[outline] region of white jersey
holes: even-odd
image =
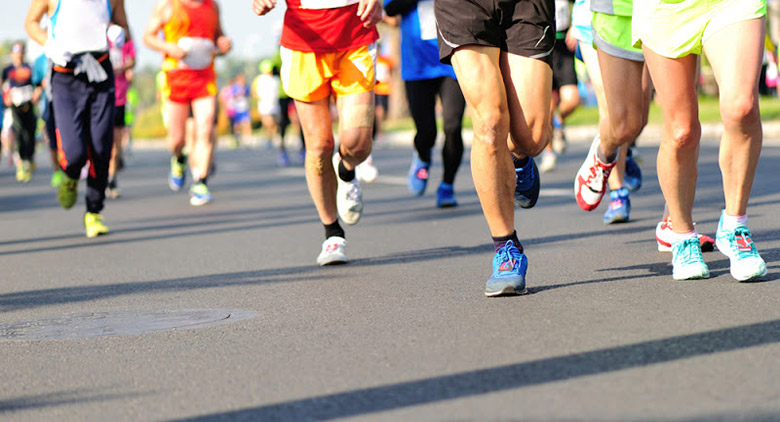
[[[555,8],[556,12],[555,16],[556,22],[556,32],[560,32],[568,30],[571,24],[571,9],[570,4],[568,0],[555,0]]]
[[[259,115],[275,115],[280,113],[279,96],[279,88],[280,82],[278,77],[267,74],[260,74],[255,81],[255,93],[258,98],[257,106]]]
[[[50,17],[49,36],[64,50],[74,54],[89,52],[108,51],[107,30],[109,26],[112,12],[109,0],[59,0],[56,10]]]

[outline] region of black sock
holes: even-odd
[[[498,250],[505,246],[506,243],[511,240],[520,252],[523,253],[523,248],[518,239],[516,231],[512,231],[514,232],[510,235],[498,237],[492,237],[495,252],[498,252]]]
[[[512,153],[513,164],[514,162],[514,167],[517,169],[522,168],[526,165],[527,165],[529,161],[529,157],[519,158],[518,158],[513,154]]]
[[[343,229],[340,225],[338,219],[334,223],[330,224],[323,224],[325,231],[325,238],[327,239],[333,236],[342,237],[340,238],[345,238],[345,233]]]
[[[185,164],[187,157],[185,154],[180,154],[180,155],[176,157],[177,162],[180,164]]]
[[[355,170],[348,170],[345,168],[343,160],[340,160],[339,163],[338,170],[338,174],[340,179],[346,182],[350,182],[355,179]]]
[[[194,184],[198,184],[203,183],[201,184],[207,185],[207,177],[203,178],[202,178],[195,181]]]

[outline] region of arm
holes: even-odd
[[[357,14],[363,23],[363,26],[367,28],[375,25],[380,22],[383,16],[383,9],[381,3],[376,0],[359,0]]]
[[[48,0],[33,0],[30,5],[25,21],[25,29],[30,38],[41,45],[45,45],[48,38],[47,33],[41,28],[40,23],[41,19],[48,11]]]
[[[276,4],[276,0],[253,0],[253,10],[256,14],[261,16],[266,14],[274,8]]]
[[[232,48],[232,42],[230,38],[224,34],[221,23],[220,12],[219,7],[215,1],[214,5],[217,13],[217,22],[216,45],[218,54],[223,55],[228,53]]]
[[[172,13],[170,0],[158,0],[149,19],[143,35],[143,41],[146,46],[154,50],[176,59],[182,59],[187,53],[175,44],[166,41],[158,37],[158,34],[170,18]]]
[[[129,38],[130,31],[128,23],[124,6],[124,0],[112,0],[112,23],[116,24],[124,29],[127,36]]]
[[[384,8],[388,16],[394,16],[406,14],[415,8],[418,0],[391,0],[386,2],[385,3]]]

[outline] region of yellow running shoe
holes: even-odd
[[[102,223],[102,217],[100,214],[87,212],[84,217],[84,223],[86,230],[86,237],[91,238],[96,237],[100,235],[104,235],[109,233],[109,228]]]
[[[25,180],[26,174],[26,170],[24,164],[24,162],[20,160],[17,164],[16,167],[16,178],[17,182],[24,182]]]
[[[64,209],[68,209],[72,207],[75,203],[77,199],[78,179],[72,179],[64,173],[62,180],[58,188],[58,199],[60,204]]]

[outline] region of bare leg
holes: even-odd
[[[211,135],[214,128],[214,117],[216,110],[216,99],[213,97],[205,97],[197,99],[192,102],[192,109],[195,122],[195,143],[191,152],[190,157],[191,168],[193,173],[197,179],[205,179],[209,174],[214,151],[214,139]]]
[[[339,118],[339,126],[340,154],[344,162],[344,166],[347,170],[351,170],[366,159],[371,152],[372,146],[372,131],[373,113],[368,110],[373,110],[374,100],[374,96],[373,92],[342,96],[338,97],[337,102]],[[361,116],[347,115],[342,111],[355,107],[360,107],[370,114]]]
[[[506,90],[507,105],[510,118],[510,132],[509,149],[518,157],[539,155],[550,142],[552,134],[551,114],[548,106],[551,102],[552,70],[549,65],[542,61],[502,52],[500,56],[500,70]]]
[[[336,200],[337,182],[331,159],[334,147],[334,140],[332,130],[332,122],[329,107],[329,97],[325,99],[313,102],[296,101],[296,107],[305,136],[306,148],[305,173],[309,191],[318,213],[321,222],[326,225],[334,223],[338,218]]]
[[[669,59],[658,55],[645,47],[644,54],[657,91],[657,99],[663,111],[664,122],[662,139],[658,154],[657,165],[659,182],[668,206],[674,232],[686,233],[694,230],[692,212],[697,176],[697,165],[701,128],[698,117],[698,99],[696,93],[696,80],[697,56],[691,55],[678,59]]]
[[[762,129],[758,103],[758,78],[760,74],[765,23],[763,18],[736,23],[713,34],[705,43],[705,52],[712,65],[720,91],[720,108],[724,129],[721,141],[719,159],[720,166],[723,177],[723,185],[727,214],[734,216],[746,215],[747,205],[762,145]]]

